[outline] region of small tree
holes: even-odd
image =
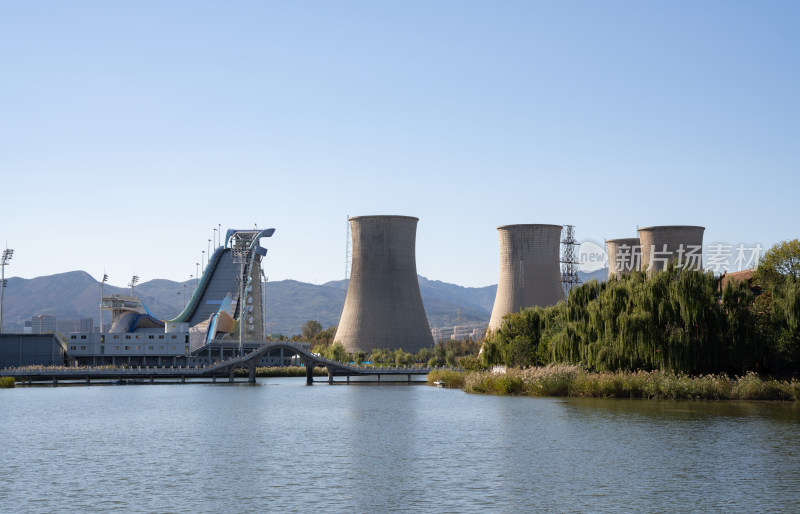
[[[794,239],[795,240],[784,241],[773,246],[768,250],[764,254],[760,259],[755,274],[756,279],[763,285],[771,290],[783,284],[787,277],[794,281],[800,280],[800,240]]]
[[[309,341],[318,333],[322,330],[322,326],[320,322],[315,320],[308,320],[302,327],[301,332],[302,336],[305,340]]]
[[[328,358],[335,361],[344,362],[350,362],[350,356],[344,347],[341,342],[334,342],[334,344],[329,347],[328,352]]]
[[[366,355],[364,351],[358,351],[354,352],[353,357],[354,355],[354,360],[355,364],[359,365],[360,364],[364,361],[366,360]]]
[[[374,363],[383,363],[386,359],[386,352],[382,349],[373,349],[373,350],[370,356],[370,360]]]

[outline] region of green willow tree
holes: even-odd
[[[781,372],[800,371],[800,240],[795,239],[776,244],[766,251],[754,273],[755,281],[765,290],[756,303],[758,315],[758,332],[767,343],[770,367]]]
[[[800,281],[783,286],[768,303],[744,282],[730,281],[724,291],[719,292],[719,279],[709,272],[686,270],[672,266],[648,279],[643,272],[601,283],[592,281],[573,289],[567,300],[553,307],[525,309],[505,317],[501,328],[487,338],[481,356],[483,365],[503,364],[515,366],[540,365],[550,363],[569,363],[600,371],[629,370],[660,370],[695,374],[721,372],[740,374],[749,370],[785,372],[797,368],[799,345],[794,344],[800,323]]]

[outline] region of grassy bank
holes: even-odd
[[[448,388],[463,389],[465,386],[465,380],[468,375],[467,373],[446,369],[433,369],[427,376],[427,383],[432,386],[434,382],[441,380],[444,384],[444,387]]]
[[[15,386],[15,379],[12,377],[0,377],[0,388],[14,388]]]
[[[600,398],[683,399],[728,400],[769,400],[800,401],[800,381],[794,379],[790,381],[763,378],[754,373],[748,373],[741,377],[729,377],[723,374],[717,375],[689,376],[658,371],[648,372],[609,372],[595,373],[586,371],[576,366],[564,365],[548,365],[550,366],[521,369],[509,369],[507,373],[497,374],[486,372],[461,373],[447,370],[437,370],[429,375],[428,381],[444,380],[448,387],[459,387],[470,393],[506,395],[589,397]]]

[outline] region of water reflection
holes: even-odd
[[[0,393],[4,422],[0,461],[5,464],[0,493],[7,505],[21,511],[83,510],[216,511],[461,511],[671,511],[678,510],[795,511],[799,509],[800,408],[791,404],[486,397],[421,386],[304,386],[304,379],[264,379],[255,387],[218,385],[111,387],[18,388]]]

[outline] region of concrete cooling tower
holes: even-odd
[[[696,226],[655,226],[638,229],[642,253],[641,262],[642,269],[647,269],[647,274],[649,278],[658,271],[664,270],[670,261],[679,260],[681,266],[685,266],[694,269],[702,269],[702,250],[704,227]]]
[[[621,238],[621,239],[606,240],[606,248],[608,259],[608,279],[615,278],[619,278],[623,275],[628,275],[635,270],[640,270],[641,255],[640,242],[638,238]]]
[[[401,348],[412,353],[434,345],[419,289],[415,259],[415,240],[418,218],[405,216],[360,216],[350,218],[352,238],[352,265],[349,287],[334,341],[342,343],[348,352],[361,351],[368,352],[376,348],[391,349]]]
[[[558,225],[526,224],[524,225],[511,225],[498,227],[500,242],[500,271],[498,287],[489,325],[489,330],[497,330],[500,326],[504,315],[516,312],[525,307],[553,305],[565,298],[561,282],[560,261],[560,243],[562,226]]]

